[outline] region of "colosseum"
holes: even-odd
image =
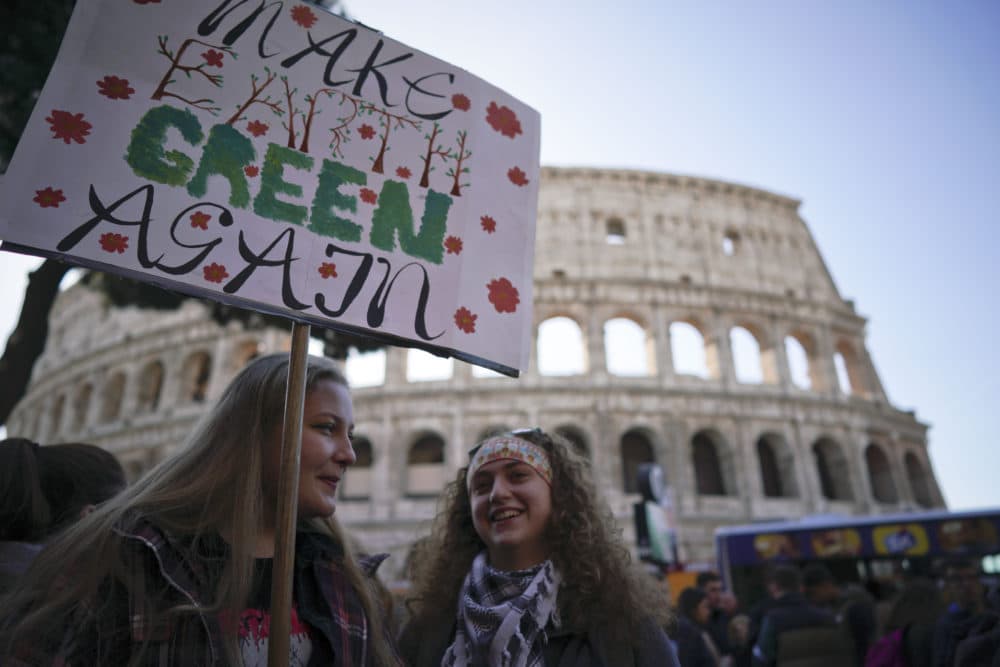
[[[630,540],[638,464],[658,462],[671,488],[682,557],[691,562],[711,559],[713,530],[719,525],[815,514],[867,514],[945,506],[927,453],[927,425],[890,404],[865,345],[865,320],[839,292],[792,198],[741,185],[681,175],[584,168],[544,168],[540,194],[535,267],[534,342],[530,367],[516,381],[460,362],[399,348],[350,357],[345,364],[355,386],[358,461],[345,480],[338,512],[368,549],[390,552],[389,577],[401,576],[408,549],[426,530],[442,485],[464,461],[469,446],[497,429],[536,425],[562,433],[587,454]],[[51,335],[27,393],[10,418],[8,432],[47,442],[74,439],[95,442],[117,454],[134,478],[180,445],[200,415],[245,362],[259,353],[288,348],[288,331],[216,325],[196,300],[168,314],[107,307],[100,295],[78,284],[61,293],[51,318]]]

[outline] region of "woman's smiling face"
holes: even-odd
[[[552,511],[551,487],[532,466],[519,460],[501,459],[483,465],[472,476],[469,487],[472,516],[476,532],[486,545],[492,567],[502,570],[522,570],[536,565],[547,559],[550,551],[546,534]]]

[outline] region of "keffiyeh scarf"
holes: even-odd
[[[456,636],[441,662],[443,667],[487,666],[494,667],[541,667],[543,663],[543,649],[546,638],[544,629],[551,620],[555,627],[559,624],[556,601],[560,578],[551,561],[527,570],[508,572],[496,570],[487,564],[486,552],[481,552],[476,557],[462,587],[459,603]]]

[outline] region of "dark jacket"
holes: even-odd
[[[707,645],[705,637],[706,632],[691,621],[683,617],[678,617],[674,633],[679,663],[684,667],[718,667],[718,663]]]
[[[217,576],[228,552],[220,537],[207,552],[191,550],[189,541],[169,535],[145,518],[137,518],[116,530],[122,538],[128,575],[118,580],[105,582],[97,600],[87,602],[77,617],[66,620],[65,634],[48,643],[34,642],[15,645],[15,656],[4,664],[14,667],[44,665],[124,665],[142,642],[148,642],[143,664],[163,666],[185,665],[226,666],[220,615],[201,611],[209,602]],[[313,629],[313,650],[309,665],[332,665],[354,667],[347,661],[346,646],[364,645],[367,622],[358,597],[344,581],[341,566],[344,553],[327,535],[301,530],[297,533],[293,590],[300,617]],[[199,610],[152,627],[143,608],[151,603],[158,607],[181,602],[190,604]],[[362,570],[372,578],[385,556],[360,559]],[[367,650],[368,665],[373,651]]]
[[[0,596],[10,590],[27,570],[35,556],[41,551],[43,545],[33,543],[9,541],[11,542],[0,542]]]
[[[543,655],[546,667],[679,667],[674,651],[662,630],[650,623],[647,628],[639,628],[631,641],[615,641],[599,628],[549,628]],[[452,609],[444,613],[411,621],[403,630],[399,642],[400,654],[408,667],[439,667],[443,657],[455,636],[457,609]]]
[[[783,635],[796,631],[796,640],[802,635],[801,630],[815,628],[837,628],[834,616],[826,611],[809,605],[803,596],[797,593],[788,593],[776,599],[774,604],[764,617],[760,633],[753,650],[754,665],[769,667],[777,664],[779,648]],[[853,659],[853,648],[849,646],[848,657],[841,665],[850,665]],[[808,641],[802,644],[808,647]]]

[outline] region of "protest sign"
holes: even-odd
[[[532,266],[538,191],[540,118],[533,109],[465,71],[392,40],[378,32],[306,4],[139,0],[78,2],[56,62],[15,153],[0,193],[0,235],[6,247],[126,275],[184,292],[461,358],[512,375],[526,367],[531,336]]]

